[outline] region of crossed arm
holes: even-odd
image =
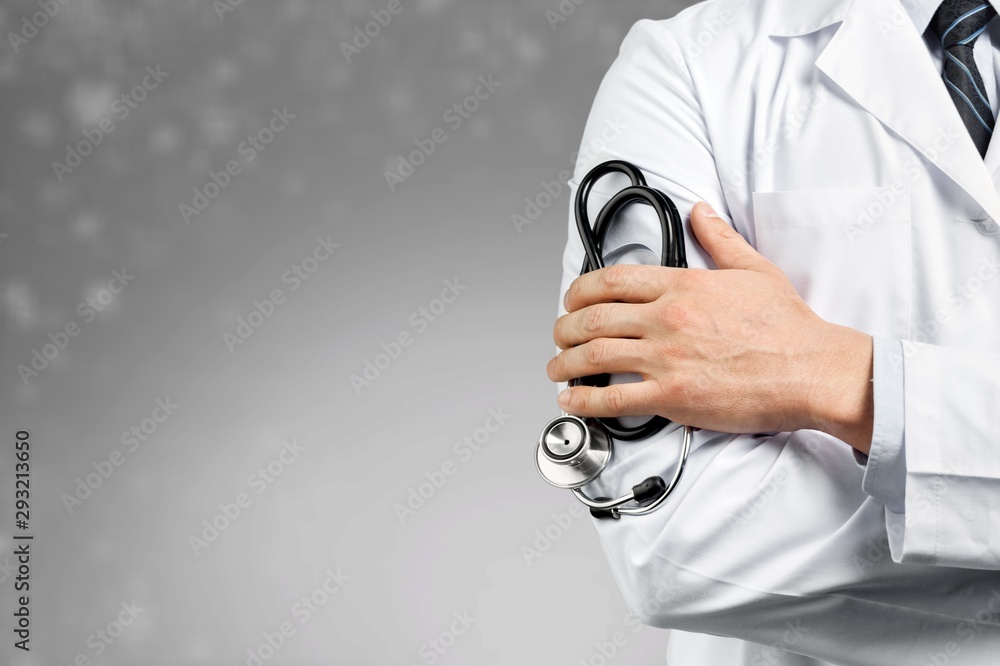
[[[636,372],[644,381],[599,388],[576,386],[563,397],[566,411],[583,416],[660,415],[701,429],[677,500],[640,520],[598,525],[610,561],[621,568],[623,586],[641,596],[660,569],[635,564],[644,552],[655,563],[669,557],[678,566],[697,567],[710,581],[724,580],[799,594],[870,583],[880,591],[893,576],[907,579],[904,591],[922,589],[914,604],[947,605],[952,597],[932,594],[926,586],[962,577],[958,568],[1000,570],[1000,539],[991,527],[1000,513],[1000,472],[997,380],[1000,352],[903,342],[871,336],[824,320],[806,304],[780,269],[754,250],[753,209],[747,187],[724,186],[720,176],[738,165],[743,144],[712,140],[695,80],[673,33],[666,24],[644,20],[634,26],[596,95],[581,145],[576,181],[592,166],[607,159],[626,159],[646,173],[650,185],[667,193],[691,222],[686,232],[690,269],[619,264],[577,278],[584,252],[571,219],[563,265],[564,314],[553,332],[560,352],[548,365],[549,377],[558,382],[600,373]],[[620,458],[604,472],[609,488],[627,487],[638,470],[662,468],[663,440],[652,438],[620,448]],[[658,243],[658,228],[637,208],[623,213],[612,248],[634,239]],[[766,502],[766,509],[755,508],[754,526],[767,539],[734,541],[725,523],[750,502]],[[789,555],[780,586],[771,579],[780,569],[750,570],[759,561]],[[706,615],[674,599],[668,622]],[[872,456],[864,472],[836,439]],[[857,570],[851,563],[870,552],[885,556]],[[796,578],[790,571],[808,565],[811,577]],[[829,584],[815,580],[817,570],[837,577]],[[784,433],[768,438],[719,433]],[[617,192],[613,174],[604,186]],[[905,449],[886,446],[905,438]],[[709,202],[733,227],[701,202]],[[735,544],[743,556],[729,558]],[[872,551],[870,541],[888,540]],[[955,613],[970,610],[956,601]],[[967,580],[982,581],[981,570]]]
[[[813,429],[829,434],[868,454],[873,429],[872,342],[870,335],[822,320],[800,297],[782,271],[755,250],[705,203],[693,208],[691,218],[694,235],[720,270],[686,269],[639,265],[617,265],[582,275],[574,281],[564,297],[567,314],[556,320],[554,340],[562,351],[548,363],[547,372],[554,383],[602,373],[639,373],[644,381],[601,388],[582,386],[567,388],[558,398],[565,411],[582,416],[660,415],[676,422],[721,432],[748,433]]]

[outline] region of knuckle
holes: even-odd
[[[591,366],[601,367],[605,362],[609,354],[608,343],[603,339],[598,339],[592,341],[586,345],[586,360]]]
[[[670,301],[662,304],[661,309],[661,316],[663,324],[669,329],[676,330],[687,328],[691,323],[693,314],[687,305],[678,301]]]
[[[625,393],[620,385],[611,385],[605,389],[605,400],[609,410],[615,413],[623,413],[628,407],[628,401]]]
[[[588,333],[597,333],[604,329],[608,318],[606,309],[599,306],[591,306],[588,310],[584,317],[583,324],[584,331]]]
[[[627,266],[618,264],[608,267],[601,273],[601,286],[607,291],[613,293],[617,293],[623,290],[628,285],[630,278],[630,273]]]

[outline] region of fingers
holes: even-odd
[[[717,215],[709,205],[700,201],[692,210],[691,215],[692,229],[698,241],[711,257],[718,268],[763,271],[775,269],[774,265],[760,254],[732,227],[723,219]]]
[[[558,400],[560,408],[572,415],[599,417],[635,416],[649,415],[657,413],[657,400],[660,390],[655,381],[643,381],[630,383],[617,384],[606,387],[577,386],[568,388],[560,394]]]
[[[674,272],[683,269],[658,266],[618,264],[584,274],[579,277],[571,284],[564,297],[564,306],[568,313],[599,303],[625,302],[630,303],[643,303],[655,301],[670,285]]]
[[[552,382],[566,382],[572,379],[607,373],[640,373],[648,369],[649,347],[647,343],[639,340],[599,338],[578,346],[565,350],[550,361],[547,367],[547,373]]]
[[[642,305],[626,303],[603,303],[588,306],[560,317],[555,324],[554,339],[557,346],[561,349],[567,349],[598,338],[642,338],[647,329],[646,319],[643,318]]]

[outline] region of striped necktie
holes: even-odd
[[[975,41],[986,28],[989,21],[998,14],[991,4],[982,0],[944,0],[932,18],[929,28],[939,37],[944,48],[944,60],[943,77],[950,94],[981,155],[985,155],[995,123],[993,114],[980,73],[974,61],[973,52]]]

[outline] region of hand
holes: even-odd
[[[829,433],[867,454],[872,434],[872,341],[869,335],[824,321],[806,305],[782,271],[758,253],[704,202],[694,207],[690,220],[696,237],[720,270],[686,269],[639,265],[616,265],[582,275],[573,282],[564,297],[567,314],[557,319],[554,339],[561,351],[547,366],[548,377],[555,382],[604,373],[638,373],[644,381],[599,388],[582,386],[568,388],[558,397],[561,409],[578,416],[660,415],[678,423],[724,432],[747,433],[816,429]]]

